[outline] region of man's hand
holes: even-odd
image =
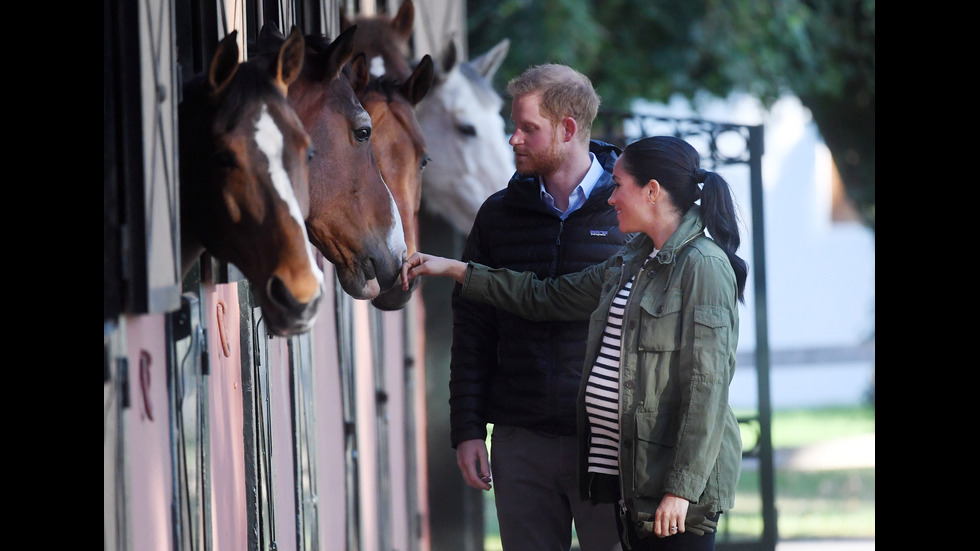
[[[471,487],[486,491],[491,490],[491,473],[485,440],[473,439],[460,442],[457,447],[457,462],[465,482]]]

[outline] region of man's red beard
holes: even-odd
[[[557,137],[553,137],[550,143],[549,149],[545,152],[537,155],[533,154],[521,156],[515,156],[516,168],[518,173],[523,175],[534,176],[550,175],[557,171],[561,166],[565,160],[566,154],[560,149]]]

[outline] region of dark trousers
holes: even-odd
[[[636,534],[632,523],[628,522],[617,522],[617,526],[624,548],[630,551],[715,551],[715,533],[702,535],[686,532],[662,538],[652,535],[642,538]],[[620,507],[617,503],[612,506],[613,513],[618,520],[620,517]],[[627,531],[624,538],[624,523]]]
[[[609,516],[609,504],[594,505],[580,498],[576,474],[577,452],[577,436],[548,435],[517,427],[495,425],[491,437],[491,467],[497,513],[503,551],[570,550],[572,522],[582,551],[608,551],[621,549],[616,526],[619,522]]]

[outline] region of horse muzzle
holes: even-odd
[[[310,330],[315,322],[320,304],[324,295],[322,281],[312,298],[304,302],[297,300],[282,280],[276,276],[272,276],[267,283],[265,291],[259,301],[267,327],[268,332],[277,336],[288,337],[304,333]]]

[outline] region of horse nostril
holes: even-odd
[[[277,275],[273,275],[269,280],[267,287],[267,292],[270,299],[276,304],[288,310],[297,308],[300,304],[282,280]]]
[[[295,279],[291,288],[278,274],[271,274],[266,287],[266,294],[270,301],[287,311],[296,311],[315,306],[319,302],[322,292],[322,281],[312,275],[308,278]]]

